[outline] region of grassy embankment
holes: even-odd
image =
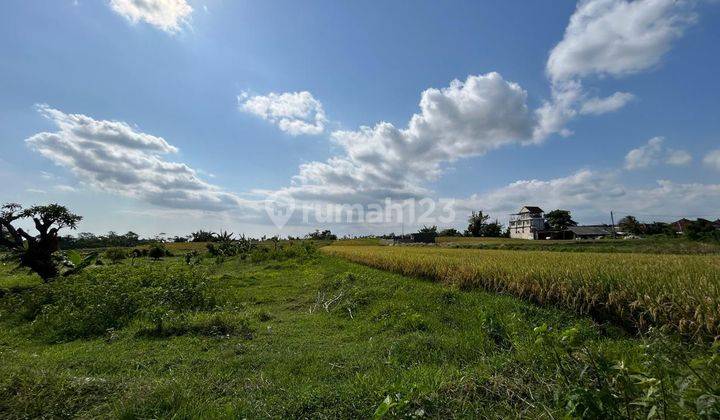
[[[82,274],[43,285],[36,277],[0,267],[0,417],[9,418],[74,416],[140,418],[175,417],[368,417],[384,413],[397,416],[458,417],[466,416],[556,418],[566,415],[646,417],[650,411],[666,417],[698,416],[714,407],[720,368],[706,346],[685,344],[665,338],[639,340],[610,325],[602,325],[560,309],[536,306],[512,297],[450,288],[440,284],[381,271],[303,249],[230,259],[218,264],[208,258],[200,266],[187,266],[180,257],[154,262],[144,259],[93,267]]]

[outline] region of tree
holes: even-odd
[[[704,219],[698,219],[688,224],[685,232],[688,238],[692,240],[708,240],[712,239],[719,240],[720,236],[712,222]]]
[[[78,222],[82,220],[81,216],[73,214],[65,207],[58,204],[51,204],[43,206],[33,206],[23,210],[19,204],[9,203],[2,206],[0,213],[0,244],[8,249],[16,256],[21,266],[27,267],[38,274],[45,282],[58,276],[59,270],[53,259],[53,253],[59,250],[59,243],[58,232],[64,228],[75,229]],[[23,229],[13,225],[17,220],[31,218],[38,233],[38,235],[32,235]]]
[[[568,227],[577,226],[577,223],[572,219],[570,211],[566,210],[557,209],[545,214],[546,219],[548,224],[551,229],[556,230],[566,230]]]
[[[455,237],[462,236],[461,232],[454,228],[448,228],[443,230],[438,233],[438,236],[445,237]]]
[[[618,222],[618,226],[621,231],[625,233],[629,233],[635,235],[639,235],[643,233],[643,226],[633,215],[628,215],[623,218]]]
[[[437,236],[438,236],[437,231],[437,226],[429,227],[425,226],[416,233],[412,234],[413,242],[426,243],[434,243]]]
[[[488,237],[501,237],[503,233],[502,230],[502,225],[496,220],[495,222],[489,223],[483,227],[481,236]]]
[[[194,242],[211,242],[215,240],[215,235],[212,231],[207,231],[199,230],[199,231],[191,233],[191,237],[192,237],[191,241]]]
[[[333,234],[332,234],[330,230],[326,230],[320,231],[321,230],[316,230],[316,231],[309,234],[307,236],[308,239],[321,240],[336,240],[337,236]]]
[[[476,212],[472,212],[468,220],[469,225],[468,226],[467,231],[471,237],[472,236],[477,237],[482,235],[484,226],[485,226],[489,217],[488,215],[484,215],[482,210]]]
[[[647,235],[661,235],[674,236],[676,235],[675,230],[670,224],[661,222],[652,222],[654,223],[644,224],[644,233]]]

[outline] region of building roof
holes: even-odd
[[[607,226],[571,226],[573,227],[568,227],[567,231],[571,231],[577,236],[603,236],[612,235],[612,231],[611,227]]]
[[[525,206],[521,208],[519,213],[523,213],[527,212],[532,213],[543,213],[543,211],[540,207],[534,206]]]

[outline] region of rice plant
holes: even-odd
[[[324,251],[356,262],[406,275],[424,277],[465,288],[479,287],[491,291],[516,295],[541,304],[552,304],[569,308],[581,314],[588,314],[598,319],[609,320],[633,329],[644,330],[651,326],[665,326],[689,338],[702,340],[720,336],[720,256],[590,253],[569,253],[530,251],[519,252],[513,251],[406,247],[332,246],[323,248]]]

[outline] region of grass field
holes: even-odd
[[[589,253],[563,253],[559,252],[452,249],[433,247],[332,247],[322,248],[325,252],[357,262],[407,275],[429,278],[468,289],[478,287],[490,291],[512,294],[542,304],[554,304],[633,328],[644,329],[650,326],[667,326],[687,336],[700,339],[710,339],[720,334],[720,256]]]
[[[566,310],[533,304],[515,297],[459,288],[370,268],[298,245],[298,249],[262,254],[264,258],[205,259],[201,265],[187,266],[180,256],[156,262],[145,259],[93,267],[80,274],[44,285],[35,276],[0,266],[0,417],[242,418],[273,417],[292,418],[451,417],[623,417],[700,418],[720,414],[720,361],[716,350],[704,344],[684,343],[664,335],[635,336],[609,323],[600,323]],[[374,247],[325,247],[331,252],[377,252]],[[383,252],[407,251],[396,247],[382,247]],[[473,253],[486,251],[440,250],[444,252]]]

